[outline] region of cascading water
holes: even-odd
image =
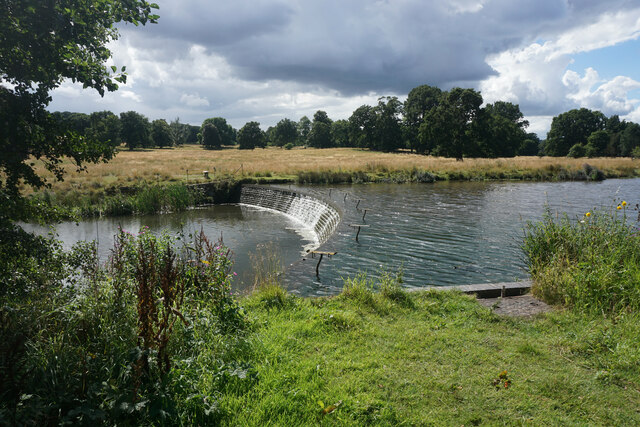
[[[292,217],[314,233],[317,247],[326,241],[335,230],[340,222],[340,215],[334,207],[323,201],[298,192],[259,186],[243,186],[241,191],[240,202],[242,204],[275,210]]]

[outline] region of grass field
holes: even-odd
[[[637,316],[628,315],[614,320],[560,311],[532,319],[504,318],[477,304],[473,298],[448,292],[422,292],[397,301],[382,293],[372,294],[362,290],[329,299],[302,299],[289,297],[275,304],[273,295],[259,293],[246,302],[246,307],[258,328],[255,333],[256,351],[251,357],[256,381],[241,392],[231,388],[220,397],[223,424],[234,425],[631,425],[640,423],[640,378],[638,368],[640,353],[633,343],[638,330]]]
[[[88,192],[111,186],[127,186],[142,182],[156,182],[179,181],[199,182],[204,181],[202,171],[209,170],[211,179],[226,178],[244,179],[253,178],[296,181],[302,173],[340,173],[344,176],[359,172],[366,174],[373,180],[408,171],[425,171],[440,179],[519,179],[538,180],[571,179],[571,172],[579,171],[585,163],[602,170],[607,177],[640,176],[640,159],[618,158],[579,159],[542,157],[520,157],[505,159],[467,159],[461,162],[448,158],[439,158],[406,153],[384,153],[350,148],[282,150],[274,147],[265,149],[243,150],[232,148],[216,151],[208,151],[199,146],[185,146],[180,148],[139,151],[121,151],[109,163],[90,165],[87,172],[77,173],[70,163],[66,180],[53,185],[53,192],[79,191]],[[47,177],[43,167],[38,172]]]

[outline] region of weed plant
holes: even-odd
[[[632,211],[625,200],[610,209],[602,210],[595,209],[573,221],[565,215],[556,221],[548,210],[541,222],[527,225],[523,247],[530,273],[534,281],[533,293],[550,303],[567,305],[587,312],[608,314],[626,311],[638,311],[640,307],[640,241],[638,223],[636,219],[638,206]]]
[[[177,241],[167,236],[154,236],[144,229],[135,234],[122,231],[118,236],[108,265],[102,268],[98,263],[94,244],[80,244],[70,253],[64,253],[56,242],[39,238],[27,240],[29,247],[15,253],[15,264],[8,256],[9,251],[2,244],[3,268],[17,268],[18,277],[4,280],[0,315],[0,424],[15,425],[88,424],[214,424],[221,416],[217,401],[219,394],[231,390],[246,390],[255,380],[250,362],[251,349],[246,336],[248,324],[243,310],[231,293],[232,276],[230,253],[220,242],[212,243],[202,234],[182,237]],[[50,263],[40,268],[28,259]],[[36,246],[42,253],[31,251]]]

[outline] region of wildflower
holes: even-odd
[[[627,206],[627,202],[623,200],[621,203],[621,204],[623,207]]]
[[[585,215],[587,218],[591,216],[591,212],[587,212]]]
[[[619,210],[623,209],[622,208],[621,204],[620,206],[619,204],[616,209]]]
[[[203,264],[210,265],[210,262],[206,260],[202,259],[201,261]]]
[[[235,272],[232,273],[234,274],[232,275],[237,276],[237,273]]]

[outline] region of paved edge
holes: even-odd
[[[450,286],[432,286],[421,288],[412,288],[407,290],[412,291],[437,290],[441,291],[456,290],[466,294],[474,294],[479,298],[490,298],[501,297],[504,288],[504,296],[514,296],[526,294],[530,289],[533,283],[529,280],[522,280],[524,281],[513,282],[489,283],[464,285]]]

